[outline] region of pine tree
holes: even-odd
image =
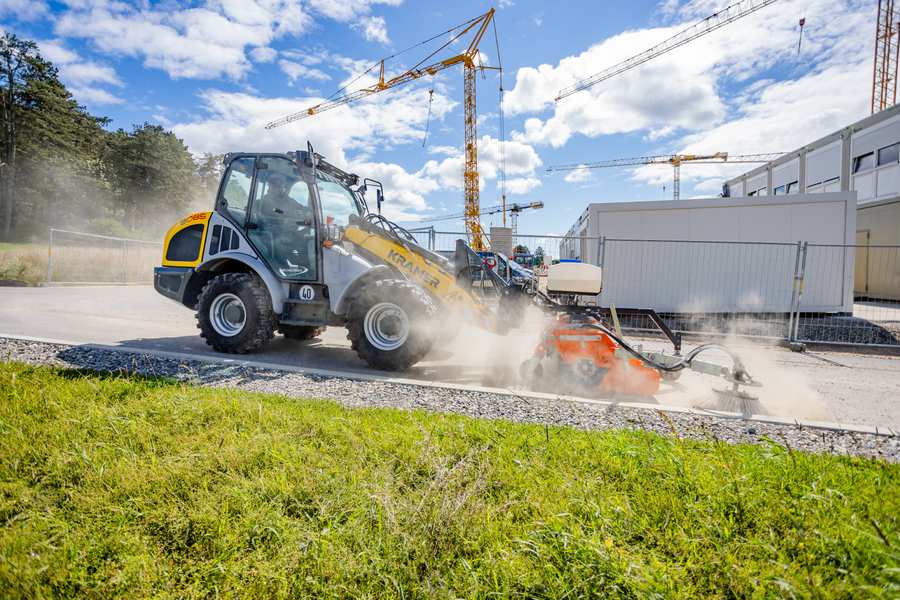
[[[31,41],[21,41],[13,34],[5,33],[0,40],[0,89],[2,96],[0,103],[2,110],[5,161],[0,171],[2,200],[2,229],[0,231],[0,239],[8,239],[10,234],[14,199],[16,162],[16,119],[24,85],[29,78],[31,69],[30,60],[38,56],[36,44]]]

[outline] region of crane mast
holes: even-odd
[[[898,65],[898,54],[900,54],[900,7],[895,6],[895,0],[879,0],[875,52],[872,101],[871,112],[874,114],[896,104]]]

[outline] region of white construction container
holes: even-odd
[[[601,256],[594,250],[579,258],[584,262],[603,266],[603,287],[599,303],[631,308],[653,308],[659,312],[703,313],[716,312],[790,312],[798,242],[823,245],[855,244],[856,223],[856,192],[831,193],[699,199],[673,201],[591,204],[578,226],[586,237],[605,236]],[[813,274],[803,291],[803,312],[851,312],[853,299],[853,252],[840,249],[815,247],[807,255],[806,273]]]

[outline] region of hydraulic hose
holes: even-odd
[[[711,350],[717,350],[725,352],[733,360],[733,377],[739,381],[745,381],[746,372],[741,358],[728,347],[716,344],[706,344],[694,349],[673,365],[665,365],[649,359],[633,348],[624,340],[608,329],[600,325],[590,325],[590,327],[601,331],[607,335],[621,347],[644,363],[658,370],[670,372],[676,372],[689,367],[691,362],[701,353]]]

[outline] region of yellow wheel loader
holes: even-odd
[[[381,184],[345,172],[328,163],[310,148],[285,154],[237,153],[225,155],[226,168],[212,211],[193,214],[176,223],[166,235],[162,266],[155,269],[154,288],[160,293],[196,311],[201,336],[217,351],[242,354],[260,349],[278,332],[288,337],[304,339],[317,336],[328,326],[346,326],[353,350],[372,368],[401,371],[421,360],[434,347],[451,341],[461,321],[502,336],[521,322],[525,304],[530,302],[525,288],[484,272],[482,260],[460,241],[454,262],[417,245],[409,234],[366,208],[365,192],[374,186],[379,207],[383,199]],[[497,310],[489,309],[484,296],[500,298]],[[487,287],[497,294],[484,294]]]
[[[225,170],[212,211],[193,214],[177,222],[166,235],[162,266],[155,268],[154,286],[159,293],[195,311],[201,336],[216,351],[241,354],[261,349],[278,332],[290,338],[306,339],[319,335],[328,326],[345,326],[353,351],[371,367],[391,371],[406,369],[423,359],[431,349],[452,341],[462,322],[501,336],[522,325],[527,306],[536,305],[552,318],[532,356],[519,370],[527,382],[541,376],[543,359],[555,363],[555,371],[578,378],[587,388],[646,395],[655,394],[660,378],[671,379],[686,368],[724,377],[735,386],[723,398],[727,406],[754,407],[755,397],[738,390],[738,385],[755,385],[736,355],[728,351],[734,363],[731,369],[695,359],[704,347],[681,357],[680,340],[651,309],[620,309],[619,314],[648,315],[674,345],[673,354],[651,353],[630,347],[607,321],[611,309],[584,305],[577,297],[600,294],[600,270],[590,265],[558,265],[551,267],[546,294],[535,285],[502,278],[460,239],[452,260],[418,245],[409,233],[379,215],[384,192],[380,183],[344,172],[308,148],[284,154],[234,153],[224,156]],[[371,213],[365,201],[369,186],[374,188],[379,211]]]

